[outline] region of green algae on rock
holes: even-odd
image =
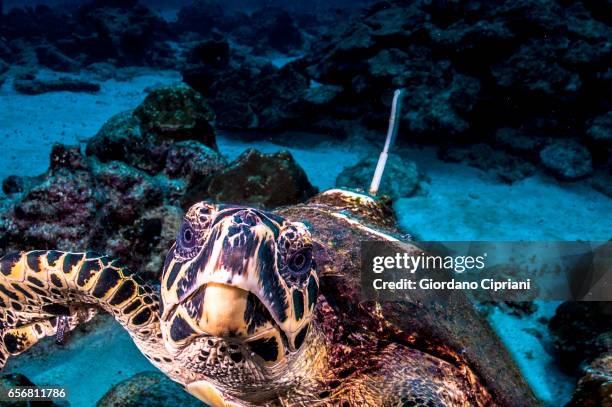
[[[304,171],[296,162],[290,152],[282,151],[271,154],[264,154],[254,149],[248,149],[226,168],[215,173],[208,179],[188,192],[183,202],[185,206],[203,199],[211,199],[217,202],[225,202],[239,204],[250,204],[270,208],[302,202],[315,194],[318,190],[311,185]]]
[[[214,119],[215,115],[204,100],[201,95],[186,85],[181,84],[172,86],[165,86],[153,89],[140,106],[134,111],[134,115],[140,119],[140,127],[143,132],[151,132],[161,137],[176,140],[196,140],[216,150],[217,148],[211,123]]]

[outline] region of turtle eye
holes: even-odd
[[[302,249],[293,254],[290,258],[288,262],[288,267],[292,273],[300,275],[305,273],[309,271],[311,266],[312,260],[312,253],[311,249]]]
[[[179,232],[178,241],[179,245],[184,248],[193,248],[196,244],[196,239],[195,232],[193,228],[189,222],[185,221],[182,225]]]

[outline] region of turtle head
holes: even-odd
[[[162,332],[166,348],[180,359],[189,358],[186,365],[197,372],[208,371],[212,365],[216,374],[244,363],[261,368],[277,365],[288,356],[299,351],[307,334],[318,292],[318,280],[312,254],[312,242],[310,233],[304,224],[288,221],[273,214],[250,208],[199,203],[189,209],[180,228],[176,242],[169,252],[164,267],[161,285],[162,307]]]

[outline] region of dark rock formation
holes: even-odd
[[[2,189],[5,194],[11,194],[20,193],[29,190],[35,186],[39,184],[44,181],[44,176],[33,177],[25,176],[10,175],[2,181]]]
[[[184,207],[205,198],[218,202],[262,206],[266,208],[271,208],[303,201],[314,195],[318,191],[310,183],[301,167],[297,164],[290,153],[285,151],[273,154],[263,154],[252,148],[246,151],[226,168],[213,174],[209,179],[189,192],[184,200]]]
[[[562,140],[552,143],[543,149],[540,153],[541,162],[544,167],[560,179],[569,180],[573,180],[581,178],[591,174],[593,170],[591,153],[587,148],[572,140]]]
[[[180,33],[189,32],[199,33],[205,35],[210,34],[213,30],[219,28],[225,18],[225,12],[220,3],[214,0],[197,0],[184,6],[177,12],[177,19],[173,26],[173,30]]]
[[[498,155],[509,154],[508,162],[515,156],[529,163],[530,170],[504,176],[510,180],[529,174],[537,167],[551,170],[562,179],[576,179],[590,175],[589,165],[606,172],[610,169],[609,150],[600,148],[610,131],[606,127],[611,85],[608,69],[612,51],[608,38],[612,32],[609,21],[600,18],[601,9],[589,3],[530,1],[521,2],[490,3],[472,2],[385,1],[372,6],[359,19],[349,24],[337,24],[317,42],[302,60],[295,63],[309,78],[325,85],[342,88],[319,114],[317,121],[323,122],[321,115],[327,115],[326,124],[340,123],[349,116],[370,127],[384,129],[393,89],[402,87],[406,89],[399,141],[435,143],[448,150],[448,144],[470,150],[470,145],[495,145]],[[540,150],[546,149],[545,157],[564,155],[573,162],[565,169],[550,169],[550,160],[540,161]],[[573,148],[562,147],[548,147],[548,141],[571,139]]]
[[[6,63],[1,57],[0,60],[0,75],[4,74],[7,70],[8,72],[9,67],[8,63]]]
[[[119,161],[100,163],[97,159],[84,157],[77,148],[56,145],[53,149],[49,171],[43,176],[19,184],[21,193],[15,194],[12,208],[0,216],[0,230],[3,237],[4,250],[25,250],[37,248],[53,248],[61,250],[93,250],[121,257],[132,269],[140,271],[144,277],[157,277],[160,269],[146,268],[152,259],[163,258],[169,243],[160,239],[166,229],[177,230],[180,219],[174,219],[176,225],[163,224],[171,219],[159,212],[158,217],[151,215],[157,208],[172,204],[173,200],[163,182],[137,169]],[[143,232],[148,244],[139,243],[143,238]],[[158,229],[146,226],[156,222]]]
[[[188,188],[200,183],[205,180],[208,176],[218,171],[227,165],[226,161],[215,151],[201,143],[189,140],[175,143],[169,148],[163,173],[171,179],[184,179]]]
[[[571,400],[567,405],[572,407],[585,406],[605,406],[612,396],[612,327],[610,323],[612,316],[612,306],[610,302],[565,302],[558,308],[554,317],[549,321],[548,326],[552,335],[554,350],[560,364],[569,372],[581,376],[576,389]]]
[[[607,146],[612,146],[612,111],[607,112],[607,113],[597,117],[592,120],[588,123],[588,129],[586,133],[590,140],[596,143],[601,143]]]
[[[116,160],[125,162],[130,165],[153,174],[159,171],[164,160],[164,154],[157,147],[157,138],[152,134],[148,134],[140,132],[140,121],[131,111],[118,114],[114,116],[104,124],[97,134],[88,141],[86,149],[87,156],[96,156],[100,161],[105,162]]]
[[[254,55],[302,54],[309,44],[332,24],[337,24],[339,19],[346,20],[358,7],[344,7],[340,10],[331,10],[332,5],[317,5],[316,12],[303,10],[299,7],[289,7],[291,11],[269,4],[261,4],[256,8],[247,12],[234,6],[213,0],[198,0],[184,5],[178,12],[176,21],[168,22],[147,7],[150,2],[89,0],[84,2],[71,1],[33,7],[15,7],[6,14],[0,23],[0,57],[12,63],[31,65],[40,64],[54,69],[71,71],[98,62],[111,62],[119,66],[141,65],[175,68],[180,65],[184,50],[190,42],[208,40],[220,34],[228,38],[239,47]]]
[[[284,53],[291,53],[301,49],[304,41],[301,32],[296,25],[292,17],[287,11],[277,7],[268,7],[256,10],[251,15],[233,16],[235,20],[241,17],[241,24],[227,29],[231,37],[240,43],[252,46],[259,53],[264,54],[272,50]]]
[[[493,137],[494,144],[498,146],[502,149],[511,154],[527,158],[531,161],[535,161],[539,160],[539,153],[549,142],[549,138],[541,135],[530,133],[514,128],[499,128]]]
[[[29,179],[30,189],[24,191],[23,198],[15,204],[12,215],[9,219],[7,235],[10,241],[13,238],[33,246],[50,247],[54,245],[65,248],[73,243],[81,243],[88,240],[93,232],[93,227],[83,228],[82,225],[93,225],[96,217],[96,200],[91,188],[92,178],[90,173],[86,171],[87,165],[77,148],[68,148],[62,145],[54,145],[50,159],[51,163],[47,175],[36,178]],[[20,190],[27,183],[22,182]]]
[[[560,65],[558,59],[558,53],[567,46],[566,39],[556,38],[552,41],[547,41],[543,39],[533,39],[519,47],[517,51],[492,69],[492,74],[500,87],[518,91],[525,94],[539,95],[556,98],[564,98],[575,97],[582,85],[579,75],[575,72]]]
[[[124,163],[116,161],[112,161],[105,165],[94,166],[92,174],[96,183],[96,192],[101,198],[101,205],[98,205],[97,216],[104,222],[120,225],[133,223],[140,215],[148,210],[158,206],[163,200],[163,192],[161,184],[148,175],[131,167]]]
[[[35,7],[13,8],[3,19],[2,32],[16,55],[34,51],[34,58],[42,65],[62,71],[79,69],[84,64],[112,59],[122,65],[139,65],[150,64],[160,66],[170,66],[174,56],[173,52],[165,42],[170,36],[168,24],[146,7],[135,2],[117,2],[92,1],[84,3],[77,9],[65,14],[45,5]]]
[[[177,85],[173,86],[167,86],[155,89],[147,96],[142,104],[134,111],[134,115],[140,119],[141,132],[152,133],[161,138],[177,140],[196,140],[216,150],[217,149],[213,130],[210,123],[214,120],[214,114],[199,94],[189,87],[184,85]]]
[[[267,54],[273,51],[285,53],[291,53],[302,48],[304,42],[302,33],[290,13],[280,7],[266,7],[257,9],[248,14],[240,10],[225,10],[221,3],[213,0],[198,0],[181,8],[177,15],[177,20],[173,25],[174,31],[180,33],[192,32],[207,37],[214,33],[222,32],[237,43],[251,47],[256,54]]]
[[[554,317],[548,322],[554,341],[554,346],[560,362],[565,368],[571,371],[576,371],[580,363],[589,362],[601,354],[612,351],[612,327],[610,323],[612,315],[612,305],[608,302],[565,302],[558,308]]]
[[[87,156],[80,153],[79,148],[55,145],[51,154],[49,171],[38,177],[8,177],[2,185],[13,201],[11,208],[0,216],[0,233],[4,250],[24,250],[38,248],[54,248],[62,250],[93,250],[122,258],[130,268],[138,271],[146,278],[158,278],[166,251],[174,239],[182,216],[180,198],[188,188],[226,166],[224,159],[217,153],[214,132],[208,120],[213,115],[196,93],[186,86],[158,88],[136,109],[136,113],[123,113],[112,118],[87,145]]]
[[[175,178],[180,171],[184,177],[186,170],[178,169],[177,156],[183,154],[187,158],[189,149],[201,151],[217,163],[211,166],[203,165],[196,170],[200,177],[208,171],[223,165],[223,161],[216,152],[217,148],[213,129],[210,121],[215,117],[200,95],[185,85],[163,87],[153,90],[135,111],[122,113],[112,117],[88,143],[86,149],[87,155],[92,155],[104,162],[115,160],[123,161],[150,174],[157,174],[168,164],[167,174]],[[177,147],[173,147],[175,142],[190,140],[194,143],[184,143]],[[191,168],[196,168],[195,161]]]
[[[136,1],[117,2],[90,0],[86,2],[69,2],[63,5],[44,5],[33,7],[15,7],[5,15],[0,26],[0,57],[15,63],[30,65],[41,65],[61,71],[74,71],[96,62],[111,62],[119,66],[151,66],[174,68],[181,63],[181,52],[189,41],[210,39],[214,34],[221,33],[236,43],[259,55],[278,53],[299,54],[305,47],[304,34],[296,19],[286,10],[276,7],[265,7],[247,13],[237,10],[231,10],[224,4],[211,0],[200,0],[184,6],[178,13],[176,22],[169,23],[146,6]]]
[[[182,72],[184,81],[206,97],[216,114],[216,126],[225,129],[253,129],[284,130],[300,119],[299,112],[294,109],[292,103],[299,100],[302,94],[308,90],[309,80],[290,64],[278,69],[265,60],[254,58],[230,48],[226,40],[211,40],[199,44],[191,51],[188,63]]]
[[[181,386],[168,378],[163,374],[159,372],[144,372],[138,374],[115,385],[96,403],[97,407],[155,407],[169,405],[178,405],[188,407],[197,407],[203,405],[200,401],[187,393]]]
[[[50,79],[46,80],[40,79],[15,79],[13,83],[15,90],[21,93],[31,95],[60,91],[79,92],[93,93],[100,90],[100,84],[73,78],[62,77],[57,79]]]
[[[592,407],[607,406],[612,398],[612,353],[606,353],[595,360],[584,369],[584,374],[581,378],[571,400],[565,407]]]
[[[42,65],[57,71],[78,71],[81,67],[81,63],[67,56],[54,46],[50,44],[44,44],[35,48],[36,55],[39,63]]]
[[[342,87],[333,85],[319,85],[321,86],[312,87],[304,92],[301,102],[309,108],[315,110],[318,108],[324,107],[334,102],[339,97],[342,92]]]
[[[590,145],[593,153],[593,159],[596,166],[602,167],[600,171],[596,172],[592,180],[593,186],[600,191],[609,196],[612,196],[612,110],[595,118],[587,123],[587,128],[585,144]]]
[[[51,40],[57,40],[70,35],[73,28],[70,18],[66,15],[57,13],[50,7],[46,5],[40,5],[35,7],[13,8],[4,15],[2,21],[2,32],[4,37],[8,39],[21,38],[32,40],[39,38],[47,38]]]
[[[409,197],[416,193],[420,184],[423,180],[423,176],[414,162],[405,160],[396,154],[390,154],[388,158],[385,170],[379,190],[379,195],[386,195],[394,199]],[[372,180],[378,159],[377,157],[369,157],[350,167],[345,167],[336,180],[336,186],[341,187],[356,188],[367,191]]]
[[[159,61],[161,57],[171,57],[169,50],[164,46],[163,39],[167,38],[168,32],[168,27],[166,22],[147,8],[137,2],[116,2],[94,1],[81,6],[77,14],[77,21],[79,28],[82,32],[82,36],[73,36],[62,43],[64,49],[88,53],[90,62],[113,59],[127,65],[151,64]]]

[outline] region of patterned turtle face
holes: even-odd
[[[198,203],[190,208],[185,217],[175,244],[169,252],[164,267],[161,288],[163,310],[162,315],[162,330],[166,347],[176,355],[187,354],[199,359],[208,366],[247,360],[260,366],[274,366],[289,354],[299,350],[306,336],[318,293],[318,280],[312,255],[312,243],[310,234],[304,224],[287,221],[275,215],[249,208]]]

